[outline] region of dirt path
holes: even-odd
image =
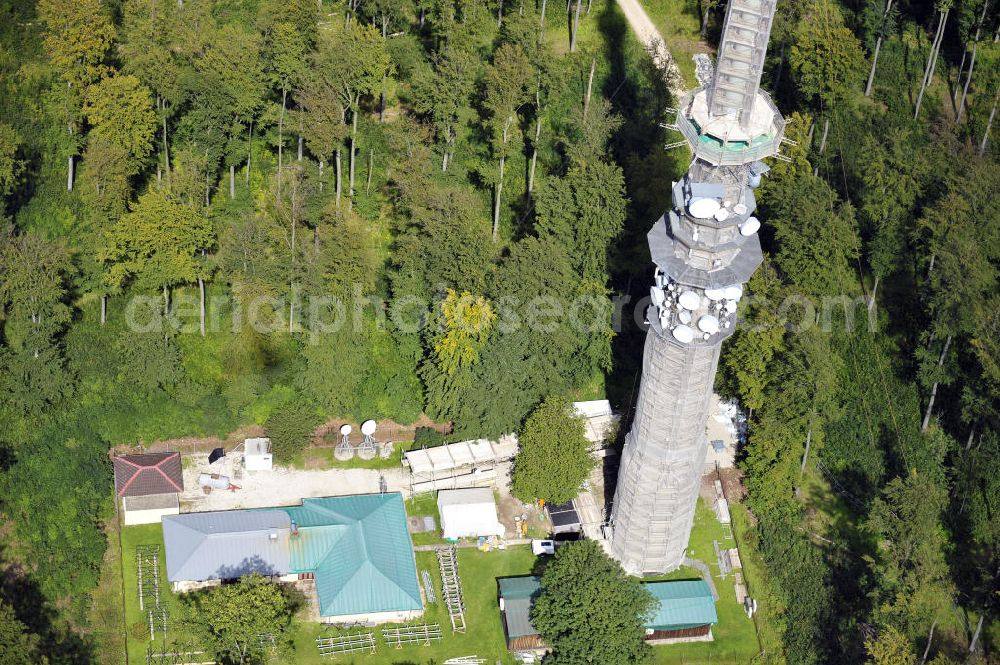
[[[657,67],[663,72],[669,89],[677,100],[685,91],[682,77],[676,63],[667,48],[664,40],[638,0],[617,0],[630,25],[637,35],[640,41],[650,53]]]

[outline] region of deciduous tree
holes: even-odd
[[[551,503],[565,503],[576,497],[580,491],[580,487],[595,464],[589,453],[589,443],[585,437],[585,424],[583,418],[573,413],[571,403],[564,398],[550,397],[544,401],[528,416],[519,435],[520,449],[514,463],[512,478],[512,493],[523,501],[544,500]]]
[[[575,665],[581,663],[600,663],[604,665],[636,665],[651,661],[652,649],[644,640],[644,622],[655,609],[656,601],[636,578],[626,575],[617,562],[611,560],[596,541],[586,540],[561,546],[541,576],[541,592],[531,611],[532,622],[553,652],[548,658],[556,665]]]

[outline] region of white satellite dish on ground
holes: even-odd
[[[679,295],[679,304],[684,308],[690,310],[694,310],[699,307],[701,300],[697,293],[690,291],[685,291]]]
[[[691,200],[688,206],[688,211],[691,216],[698,218],[710,218],[720,209],[721,205],[717,199],[709,198],[696,198]]]
[[[335,447],[334,454],[335,458],[342,461],[346,461],[352,459],[354,455],[354,449],[349,439],[349,436],[353,430],[352,426],[346,423],[341,426],[339,430],[341,437],[340,443]]]
[[[372,436],[376,430],[376,422],[373,420],[365,420],[361,426],[361,431],[364,436],[362,444],[358,447],[357,452],[358,456],[365,460],[373,459],[377,452],[374,440]]]

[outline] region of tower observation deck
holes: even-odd
[[[672,208],[659,218],[647,235],[655,267],[646,317],[649,323],[643,357],[642,376],[633,423],[626,438],[609,526],[610,549],[628,573],[640,575],[664,573],[679,567],[685,557],[707,451],[706,422],[722,343],[735,329],[737,305],[746,282],[762,261],[754,191],[768,167],[759,160],[777,154],[786,123],[768,95],[758,88],[775,8],[776,0],[730,0],[712,81],[681,97],[676,124],[694,155],[686,177],[672,185]]]

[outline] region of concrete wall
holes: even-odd
[[[336,624],[363,623],[378,624],[404,622],[418,618],[423,615],[423,610],[411,610],[413,611],[393,612],[377,612],[362,614],[327,616],[320,617],[321,623]]]

